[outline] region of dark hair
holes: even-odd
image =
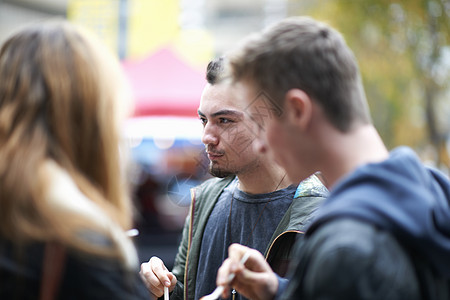
[[[217,83],[220,79],[220,78],[224,71],[224,57],[220,57],[214,59],[209,62],[206,71],[206,79],[209,84],[213,85]]]
[[[356,59],[341,34],[327,25],[308,17],[292,17],[279,22],[261,33],[251,36],[235,51],[227,55],[233,80],[249,79],[257,89],[264,90],[273,99],[278,102],[278,107],[283,107],[282,102],[286,93],[291,89],[300,89],[306,92],[324,111],[329,121],[338,129],[343,132],[349,131],[356,124],[366,124],[371,122],[369,111],[367,104]]]

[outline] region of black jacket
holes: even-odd
[[[139,277],[138,270],[132,272],[124,270],[118,260],[82,255],[68,251],[63,261],[63,268],[57,294],[56,299],[137,299],[149,299],[149,293]],[[33,244],[21,249],[13,248],[10,243],[0,238],[0,299],[39,299],[42,277],[42,266],[44,259],[44,244]]]
[[[282,299],[295,299],[310,300],[314,299],[327,300],[335,299],[356,300],[446,300],[450,299],[450,292],[448,282],[437,276],[430,266],[419,259],[410,255],[397,241],[392,235],[367,223],[352,219],[336,219],[325,224],[314,234],[307,238],[307,242],[301,244],[296,251],[299,262],[294,273],[290,275],[291,279],[287,289],[282,295]]]
[[[435,299],[450,300],[450,180],[438,171],[425,167],[410,149],[403,147],[393,151],[388,159],[382,162],[362,166],[344,178],[334,186],[305,235],[303,246],[297,251],[297,258],[299,262],[284,298],[316,299]]]

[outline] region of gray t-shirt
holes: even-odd
[[[228,256],[228,246],[233,243],[239,243],[256,249],[264,254],[270,240],[279,223],[292,202],[297,187],[293,186],[267,194],[248,194],[236,188],[238,182],[236,178],[223,192],[220,196],[208,220],[204,233],[201,246],[196,283],[195,299],[198,299],[205,295],[210,293],[215,289],[217,272],[222,263]],[[240,295],[237,295],[236,299],[240,299]]]

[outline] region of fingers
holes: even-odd
[[[245,297],[253,299],[272,299],[277,291],[278,285],[278,281],[276,276],[263,256],[259,251],[238,244],[234,244],[229,247],[229,256],[219,269],[217,276],[217,285],[224,286],[224,291],[221,296],[225,298],[229,297],[229,290],[233,287]],[[243,265],[242,260],[246,254],[248,257]]]
[[[233,271],[237,270],[239,263],[242,259],[245,254],[247,254],[248,258],[245,263],[245,267],[250,270],[257,272],[261,272],[271,270],[269,265],[262,254],[258,251],[254,249],[243,246],[239,244],[232,244],[229,248],[229,258],[236,263],[232,266],[230,266]]]
[[[230,282],[229,281],[230,274],[234,274],[230,271],[230,267],[233,263],[232,260],[228,257],[222,264],[218,271],[216,281],[217,286],[223,286],[224,288],[221,297],[225,299],[229,297]]]
[[[243,246],[239,244],[232,244],[229,248],[229,257],[224,261],[222,265],[219,269],[216,281],[217,285],[221,285],[227,287],[231,280],[230,276],[234,276],[234,273],[238,267],[240,261],[247,251],[251,250],[250,248]]]
[[[248,247],[238,244],[235,243],[235,244],[230,245],[228,249],[228,257],[231,259],[236,261],[236,262],[240,261],[245,254],[246,252],[254,250]]]
[[[273,299],[277,291],[278,287],[278,282],[277,278],[275,274],[270,268],[264,271],[255,271],[249,270],[247,264],[245,267],[241,264],[235,271],[235,277],[232,283],[232,287],[245,297],[251,299],[266,300]]]
[[[242,264],[242,260],[244,256],[248,253],[252,255],[253,251],[260,252],[238,244],[232,244],[229,248],[229,257],[225,260],[221,266],[218,271],[216,282],[218,286],[223,286],[224,288],[222,295],[222,298],[227,298],[229,295],[230,285],[234,278],[236,272],[241,268],[243,268]]]
[[[163,262],[160,258],[153,256],[149,261],[150,266],[152,271],[163,285],[167,287],[170,287],[171,283],[171,277],[174,275],[170,276],[168,274],[172,274],[166,267]]]
[[[149,262],[141,264],[141,269],[140,274],[147,288],[153,296],[158,298],[164,295],[164,286],[169,287],[169,290],[172,291],[177,281],[176,277],[166,268],[162,260],[157,257],[152,257]]]

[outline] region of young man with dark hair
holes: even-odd
[[[252,146],[255,136],[255,127],[252,121],[246,118],[246,108],[235,97],[233,89],[219,80],[223,73],[224,60],[220,59],[209,63],[207,70],[207,83],[201,98],[198,114],[203,126],[203,140],[210,163],[209,172],[216,177],[193,189],[190,215],[187,219],[173,269],[170,273],[158,257],[152,257],[149,262],[142,265],[141,274],[153,296],[162,297],[164,286],[171,290],[171,299],[198,299],[214,290],[217,270],[227,256],[227,247],[233,243],[240,243],[257,249],[280,276],[284,276],[291,259],[291,249],[298,235],[301,235],[312,214],[324,199],[327,191],[317,176],[313,175],[298,185],[298,180],[295,185],[287,177],[284,170],[271,160],[268,156],[254,152]]]
[[[423,165],[411,148],[401,147],[389,152],[372,124],[356,59],[340,34],[327,25],[307,17],[288,18],[250,38],[229,56],[232,81],[244,106],[248,106],[253,120],[260,127],[256,146],[257,150],[270,156],[284,168],[292,181],[300,181],[319,169],[330,189],[330,195],[319,209],[295,255],[298,264],[292,271],[289,284],[279,279],[257,252],[236,244],[229,247],[229,256],[220,269],[216,283],[226,286],[229,273],[237,274],[231,286],[244,295],[253,299],[271,299],[284,290],[283,299],[450,299],[450,183],[448,178],[439,172]],[[269,96],[272,108],[282,112],[261,122],[255,101],[262,91]],[[247,250],[251,254],[244,266],[238,262]],[[225,289],[224,296],[230,291]]]

